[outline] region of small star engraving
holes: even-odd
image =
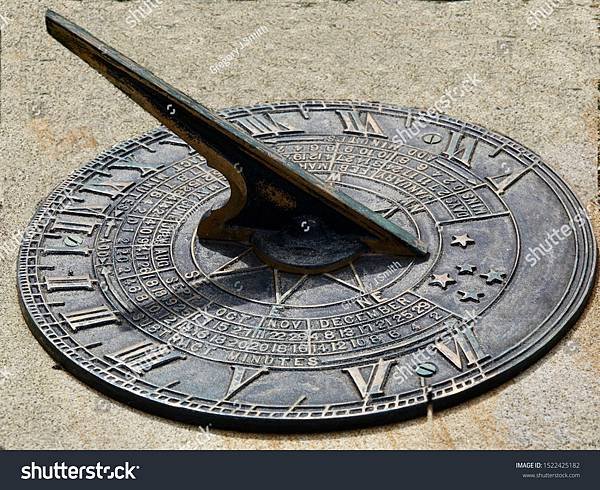
[[[479,298],[484,296],[484,293],[472,290],[468,290],[466,291],[458,291],[457,294],[462,296],[459,300],[463,302],[472,301],[479,303]]]
[[[439,274],[441,275],[433,274],[431,277],[432,280],[428,283],[431,285],[435,285],[439,286],[443,289],[445,290],[446,289],[448,284],[452,284],[457,282],[447,273],[443,274]]]
[[[461,275],[473,275],[474,271],[478,268],[474,265],[470,264],[463,264],[461,265],[457,265],[456,267],[458,270],[458,274]]]
[[[475,242],[475,240],[474,240],[467,235],[469,234],[465,234],[461,235],[458,235],[452,236],[452,240],[451,245],[458,245],[462,247],[462,248],[466,248],[468,245],[476,243]]]
[[[480,277],[482,277],[487,280],[486,281],[487,284],[494,284],[495,282],[502,283],[503,279],[506,275],[505,273],[491,269],[486,273],[480,275]]]

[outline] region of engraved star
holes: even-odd
[[[487,273],[481,274],[480,273],[480,277],[482,277],[486,279],[486,283],[488,284],[492,284],[496,282],[501,283],[503,282],[503,279],[506,275],[506,273],[494,270],[495,269],[490,269]]]
[[[462,248],[466,248],[468,245],[476,243],[475,242],[475,240],[474,240],[467,235],[469,234],[462,234],[464,235],[460,235],[452,236],[452,240],[451,245],[458,245],[462,247]]]
[[[432,280],[428,283],[431,285],[437,285],[441,287],[441,288],[445,290],[446,289],[448,284],[452,284],[457,282],[447,273],[443,274],[433,274],[431,277]]]
[[[463,296],[459,299],[459,300],[463,302],[469,301],[480,302],[479,298],[485,296],[484,293],[472,290],[468,290],[466,291],[459,291],[456,293]]]
[[[458,274],[461,275],[466,275],[464,274],[472,275],[477,268],[475,265],[469,264],[464,264],[460,265],[455,266],[458,270]]]

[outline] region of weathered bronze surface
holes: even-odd
[[[346,236],[321,217],[320,208],[306,208],[272,230],[256,235],[261,244],[207,239],[196,235],[198,222],[212,209],[221,209],[234,191],[227,180],[188,144],[164,127],[120,144],[91,161],[60,185],[39,207],[29,227],[20,252],[18,279],[23,310],[34,335],[59,362],[87,383],[131,405],[172,418],[239,429],[290,430],[330,429],[424,414],[429,406],[442,407],[479,393],[509,378],[544,354],[578,316],[592,287],[597,251],[585,210],[565,183],[537,155],[505,136],[449,117],[378,103],[312,100],[277,103],[223,110],[220,114],[232,128],[260,141],[269,151],[344,194],[429,246],[429,255],[393,256],[358,247],[352,239],[343,247],[329,247],[331,241],[342,244]],[[284,271],[302,244],[324,253],[315,253],[315,263],[331,262],[331,271],[302,273]],[[334,265],[336,253],[341,253],[341,266]]]
[[[204,238],[250,242],[256,229],[278,230],[307,209],[327,223],[327,227],[343,235],[353,235],[376,251],[407,255],[425,255],[428,247],[415,237],[332,187],[327,185],[294,163],[287,161],[253,136],[266,132],[294,134],[294,129],[265,117],[264,121],[247,121],[250,136],[240,128],[217,116],[200,104],[166,83],[76,25],[53,12],[48,12],[46,18],[48,32],[62,44],[76,54],[206,158],[209,165],[225,175],[231,190],[230,199],[223,207],[204,216],[198,228],[199,235]]]

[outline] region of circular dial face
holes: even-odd
[[[77,171],[41,204],[23,239],[18,272],[21,301],[31,329],[48,351],[79,378],[127,403],[171,417],[193,422],[252,429],[302,429],[329,428],[425,413],[428,405],[446,406],[503,380],[543,354],[578,315],[592,286],[597,251],[585,210],[564,182],[533,153],[505,136],[448,117],[376,103],[305,101],[224,110],[220,114],[295,163],[427,242],[430,252],[425,258],[362,254],[351,263],[328,273],[307,275],[282,272],[265,264],[243,243],[199,241],[194,232],[203,214],[224,204],[229,192],[226,180],[185,143],[163,127],[116,146]]]

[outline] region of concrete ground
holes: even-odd
[[[444,111],[509,135],[542,155],[571,184],[585,202],[591,203],[597,191],[598,45],[594,0],[487,0],[450,2],[418,0],[275,0],[253,1],[147,0],[143,1],[3,0],[0,6],[1,49],[0,204],[0,274],[0,446],[7,448],[69,449],[122,448],[218,449],[398,448],[417,449],[472,448],[600,448],[600,354],[597,339],[600,328],[600,295],[596,292],[580,321],[553,351],[523,374],[486,395],[429,417],[368,430],[312,435],[268,435],[215,431],[183,425],[139,412],[104,397],[55,366],[29,332],[19,310],[15,285],[17,247],[12,238],[22,231],[39,201],[73,170],[109,146],[154,127],[156,122],[46,34],[42,16],[47,7],[62,13],[205,104],[215,108],[266,101],[309,98],[375,100],[428,109],[447,91],[471,75],[482,81],[479,87]],[[252,43],[236,55],[233,49],[241,39],[259,32]],[[596,227],[600,231],[600,212],[590,204]]]

